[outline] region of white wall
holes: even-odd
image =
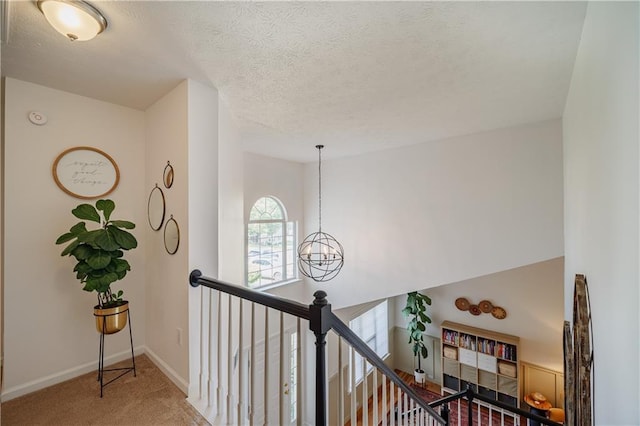
[[[302,241],[306,235],[304,231],[304,220],[305,214],[303,201],[304,197],[303,193],[305,186],[303,170],[303,164],[244,152],[244,224],[248,221],[250,211],[254,203],[263,196],[272,196],[280,200],[286,208],[288,220],[298,221],[298,240]],[[268,290],[269,293],[295,300],[310,305],[313,301],[312,292],[307,284],[300,279],[292,283]],[[239,284],[244,284],[244,278]],[[243,236],[245,231],[243,226]]]
[[[155,232],[148,226],[149,244],[147,261],[149,276],[147,283],[147,315],[149,326],[147,337],[147,351],[164,372],[186,393],[194,379],[190,364],[199,364],[197,347],[190,352],[190,341],[197,345],[199,335],[199,324],[200,290],[192,290],[188,284],[188,274],[193,269],[198,268],[215,276],[217,272],[218,238],[218,105],[217,90],[190,80],[185,80],[146,111],[147,129],[147,160],[148,164],[147,183],[148,193],[158,182],[165,195],[167,219],[173,216],[180,228],[180,241],[177,253],[171,256],[166,252],[163,241],[163,230]],[[167,189],[162,186],[162,172],[168,160],[174,168],[174,182],[172,187]]]
[[[72,209],[83,201],[66,194],[56,186],[51,171],[54,160],[65,149],[76,146],[91,146],[105,151],[117,162],[120,172],[120,184],[108,197],[116,202],[114,217],[133,221],[137,226],[134,231],[140,246],[127,254],[132,270],[123,281],[115,284],[115,289],[122,288],[131,305],[134,346],[144,343],[146,324],[144,304],[146,199],[145,191],[144,116],[142,112],[13,79],[7,78],[5,92],[5,148],[4,175],[5,183],[4,218],[5,231],[4,274],[4,335],[5,353],[3,401],[95,369],[97,364],[98,340],[93,313],[97,294],[83,291],[72,270],[74,263],[70,257],[59,257],[63,247],[55,245],[55,239],[78,221],[71,213]],[[106,338],[106,355],[126,358],[129,347],[129,333],[120,333]],[[26,115],[34,109],[48,115],[48,123],[43,126],[32,125]]]
[[[417,360],[414,356],[411,347],[408,343],[408,333],[404,324],[403,325],[394,327],[391,331],[390,343],[393,349],[394,357],[393,367],[406,372],[411,373],[417,368]],[[425,371],[428,381],[441,384],[441,361],[440,338],[427,335],[423,335],[424,343],[428,350],[428,357],[421,360],[421,368]]]
[[[189,127],[188,150],[189,166],[188,170],[189,212],[188,248],[189,256],[187,274],[194,269],[199,269],[209,276],[217,276],[219,261],[219,201],[218,197],[219,179],[219,106],[217,89],[189,80],[188,85],[188,113]],[[175,284],[181,287],[188,293],[190,385],[188,393],[191,396],[194,389],[196,373],[200,365],[207,362],[199,359],[200,327],[200,317],[201,295],[207,290],[190,288],[184,281],[185,277]]]
[[[146,155],[147,170],[145,190],[146,200],[157,182],[165,197],[165,221],[173,215],[180,228],[181,240],[177,253],[171,256],[166,252],[164,244],[164,226],[158,231],[154,231],[145,223],[148,245],[146,252],[147,278],[146,315],[149,326],[146,342],[148,352],[154,361],[163,367],[166,373],[185,391],[188,381],[188,343],[187,290],[185,282],[188,274],[188,169],[188,81],[184,81],[174,89],[147,109],[145,113],[147,146]],[[174,181],[172,187],[168,189],[164,187],[162,177],[168,160],[174,169]],[[178,329],[181,330],[183,340],[181,345],[178,340]]]
[[[192,174],[194,185],[190,201],[192,231],[190,269],[200,269],[204,276],[238,284],[242,283],[244,260],[243,193],[242,154],[237,125],[225,101],[220,98],[216,107],[217,132],[215,141],[209,141],[210,158],[192,158],[191,164],[197,174]],[[189,401],[207,418],[224,412],[223,407],[210,405],[209,392],[219,392],[224,399],[228,392],[237,395],[236,389],[226,387],[229,379],[240,371],[224,368],[209,372],[209,368],[218,365],[233,365],[233,355],[238,348],[239,340],[238,320],[227,324],[229,316],[228,298],[204,287],[189,290],[190,334],[190,376]],[[221,318],[221,329],[210,329],[206,318]],[[215,342],[217,338],[231,343],[219,352]],[[211,121],[212,117],[195,117],[195,123]],[[238,313],[238,299],[231,302],[233,312]],[[214,343],[210,345],[207,338],[201,340],[200,335],[212,337]],[[222,338],[220,330],[227,330]],[[218,305],[219,296],[224,300]],[[205,318],[203,325],[199,322]],[[200,156],[205,153],[198,151]]]
[[[422,291],[433,300],[428,312],[432,322],[427,328],[426,334],[440,339],[440,324],[446,320],[520,337],[519,359],[554,370],[563,371],[563,350],[562,341],[564,314],[563,257],[550,260]],[[413,368],[413,357],[406,338],[406,318],[401,314],[407,300],[405,294],[394,298],[396,316],[394,323],[403,334],[400,346],[395,348],[397,352],[395,367],[411,372]],[[454,302],[459,297],[463,297],[476,304],[485,299],[506,309],[508,316],[500,321],[489,314],[473,316],[467,311],[461,311],[456,308]],[[439,381],[439,361],[432,360],[428,363],[435,363],[437,368],[435,379]],[[439,358],[440,352],[436,342],[433,355]]]
[[[638,121],[639,117],[639,7],[637,2],[620,3],[592,2],[588,7],[563,119],[565,212],[565,317],[572,320],[573,277],[578,273],[586,275],[589,287],[593,322],[595,424],[620,425],[640,424],[639,404],[640,399],[639,296],[639,149]]]
[[[244,210],[245,218],[248,218],[251,207],[260,198],[264,196],[273,196],[279,199],[286,207],[289,220],[297,220],[301,229],[304,216],[303,191],[304,187],[303,176],[303,164],[244,152]]]
[[[336,308],[462,280],[562,256],[563,252],[561,126],[558,120],[521,126],[335,160],[323,161],[323,231],[330,233],[344,245],[345,265],[338,277],[328,283],[309,286],[308,295],[318,287],[327,291],[329,300]],[[305,165],[305,234],[317,230],[317,163]]]
[[[219,235],[219,278],[225,281],[242,285],[244,281],[244,240],[243,236],[245,231],[244,218],[244,159],[237,122],[231,113],[228,104],[221,99],[219,103],[219,171],[218,176],[219,220],[220,224]]]

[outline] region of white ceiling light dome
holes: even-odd
[[[48,21],[57,31],[72,41],[84,41],[92,39],[107,28],[107,21],[100,11],[85,1],[79,0],[38,0],[37,5]]]

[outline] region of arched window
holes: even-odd
[[[296,223],[287,221],[286,210],[280,201],[273,197],[263,197],[258,199],[251,209],[247,226],[246,243],[247,252],[246,282],[249,287],[256,288],[291,280],[297,278],[297,269],[295,260],[296,236]]]

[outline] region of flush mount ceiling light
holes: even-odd
[[[38,0],[37,5],[48,21],[57,31],[72,41],[85,41],[93,38],[107,28],[107,21],[100,11],[86,2],[79,0]]]
[[[317,282],[322,282],[331,280],[339,273],[344,263],[343,251],[343,247],[334,237],[329,234],[322,232],[321,221],[321,149],[325,146],[321,145],[317,145],[319,160],[318,164],[319,174],[319,224],[318,231],[307,236],[304,241],[300,244],[297,251],[298,257],[298,264],[300,272],[305,276],[310,278]]]

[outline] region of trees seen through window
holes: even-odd
[[[297,271],[295,262],[296,230],[295,222],[287,222],[286,212],[282,204],[273,197],[261,197],[253,206],[250,212],[247,228],[247,269],[246,279],[248,287],[255,288],[297,278]]]

